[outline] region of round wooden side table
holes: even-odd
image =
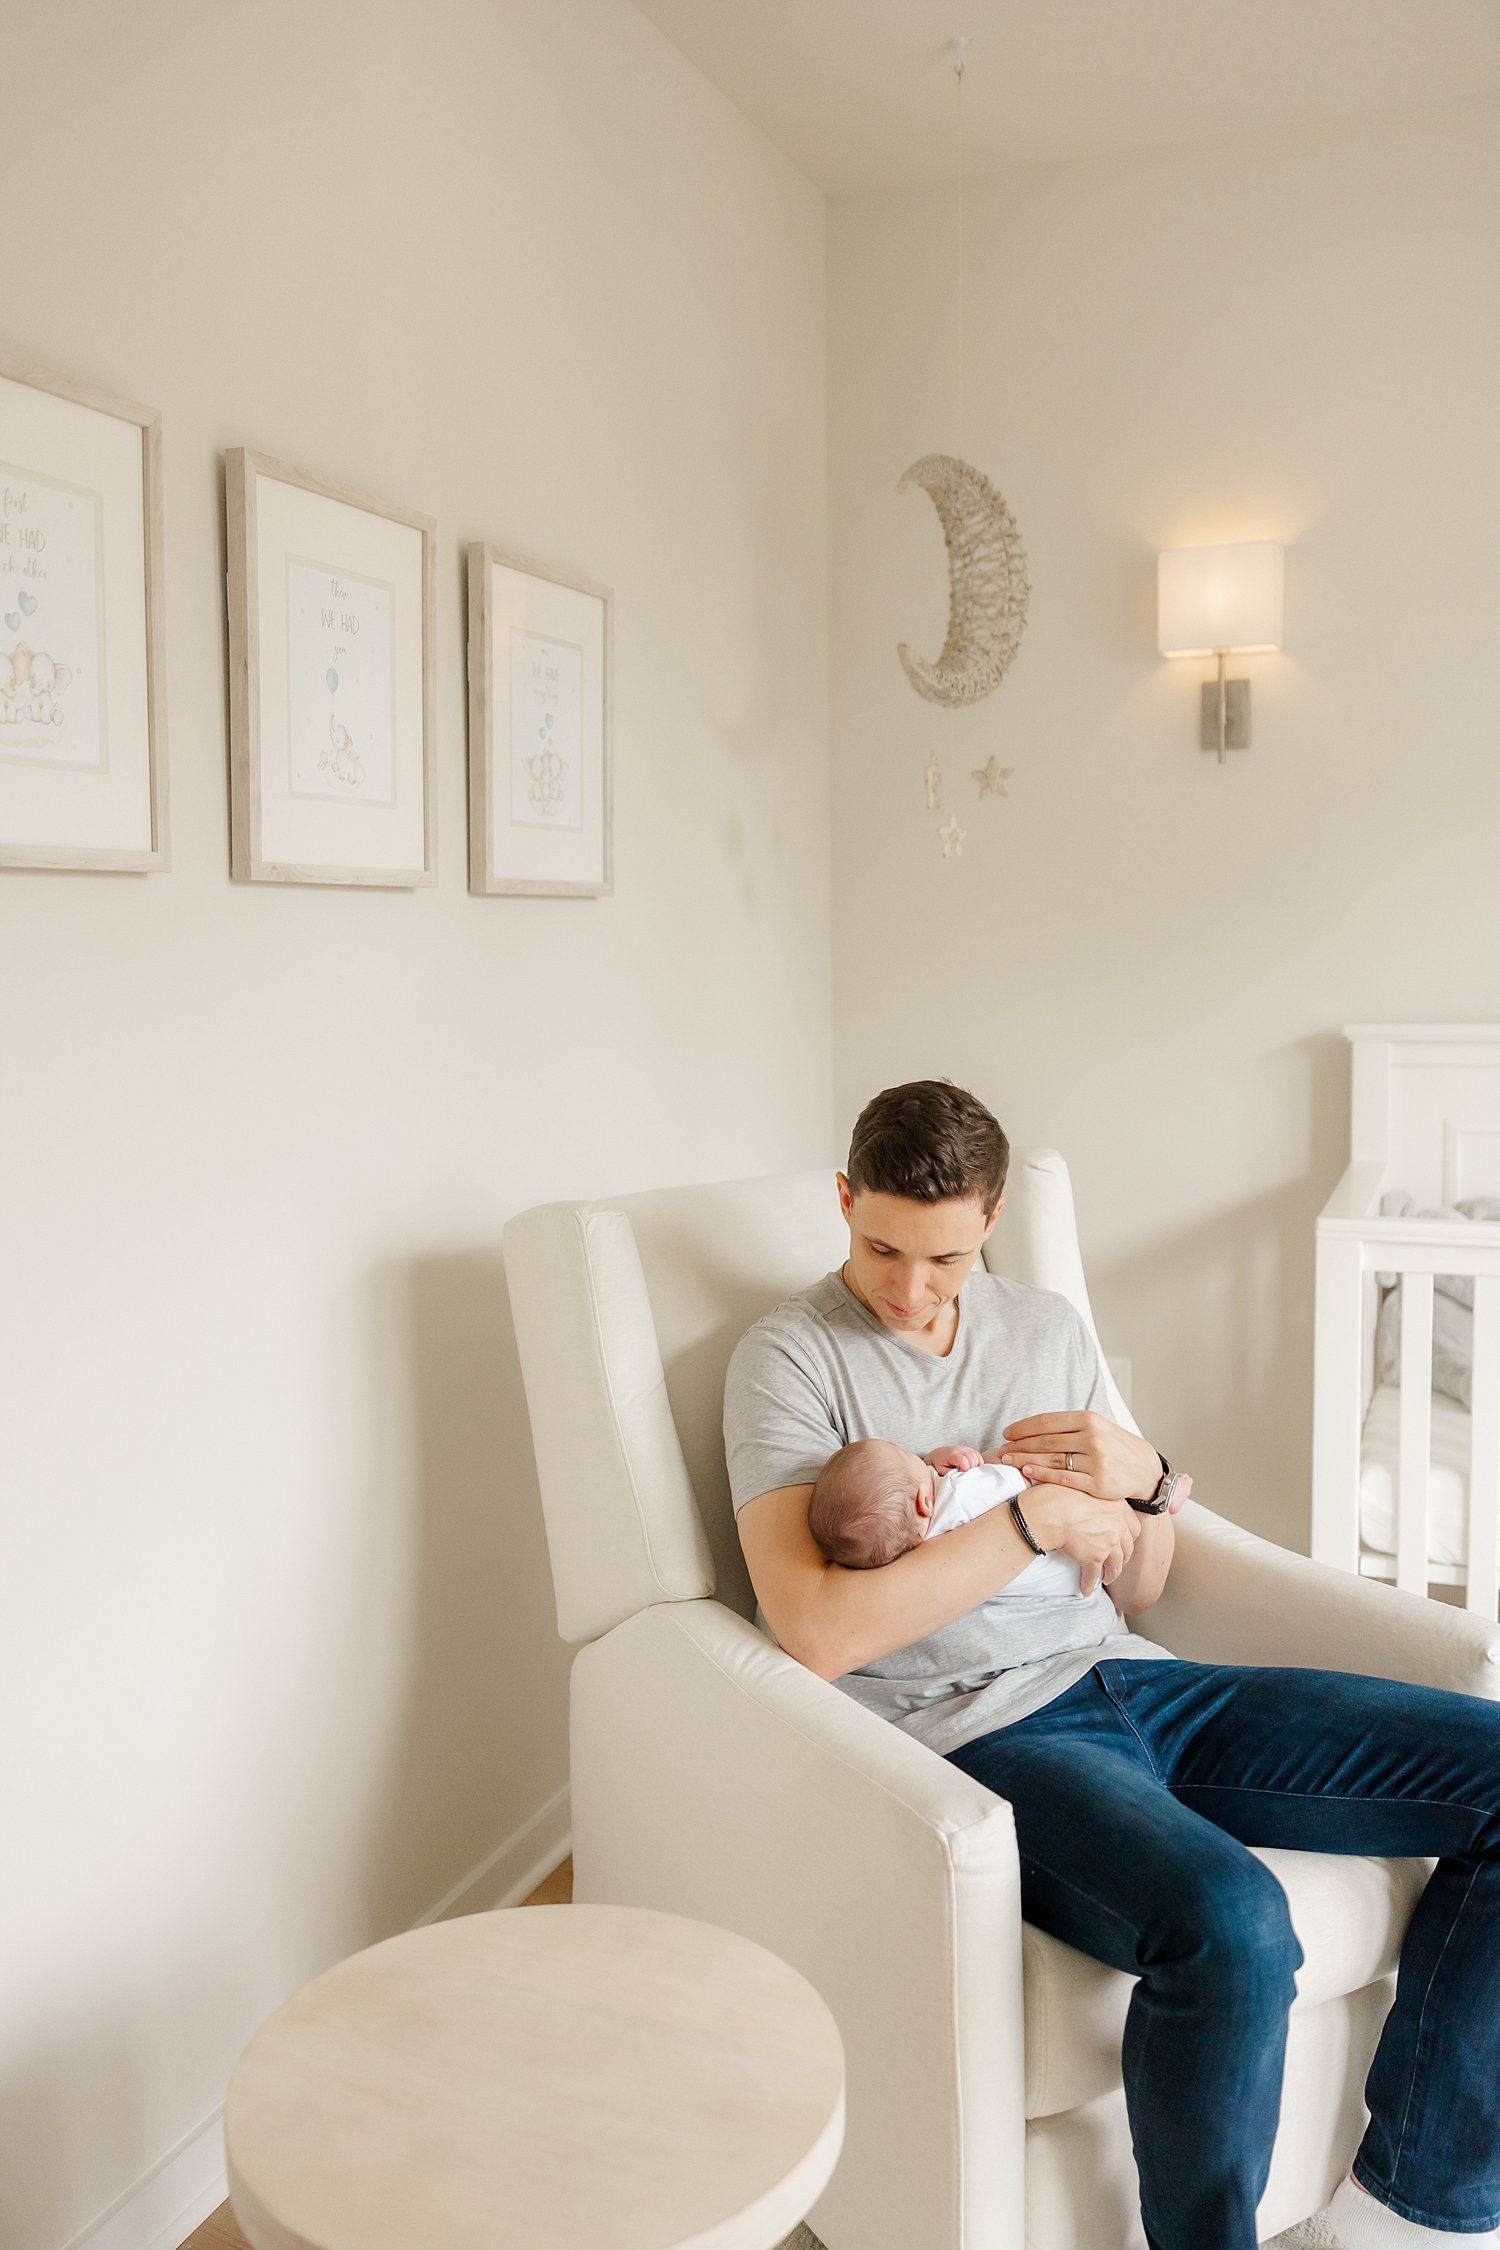
[[[255,2035],[235,2068],[226,2101],[225,2131],[232,2210],[254,2250],[703,2250],[771,2250],[796,2228],[831,2176],[844,2135],[844,2054],[831,2014],[812,1986],[777,1957],[734,1933],[661,1913],[607,1906],[556,1906],[497,1911],[435,1924],[392,1939],[341,1963],[296,1994]]]

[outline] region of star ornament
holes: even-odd
[[[967,832],[959,825],[955,814],[951,816],[938,833],[944,859],[962,856],[962,847]]]
[[[983,767],[971,770],[972,777],[979,786],[979,796],[981,800],[989,796],[1008,797],[1008,781],[1012,777],[1013,769],[1001,767],[995,756],[991,755]]]

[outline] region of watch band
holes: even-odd
[[[1178,1473],[1174,1472],[1166,1456],[1158,1453],[1162,1468],[1162,1475],[1149,1499],[1129,1499],[1128,1504],[1134,1511],[1146,1515],[1156,1516],[1165,1513],[1169,1509],[1179,1477]]]

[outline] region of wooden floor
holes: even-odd
[[[182,2250],[252,2250],[235,2222],[229,2204],[225,2202],[207,2218],[182,2246]],[[522,1904],[526,1906],[572,1903],[572,1862],[569,1858],[550,1874]]]

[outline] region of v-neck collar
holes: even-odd
[[[938,1354],[927,1350],[885,1326],[854,1291],[845,1279],[841,1268],[834,1275],[849,1302],[874,1331],[914,1358],[941,1366],[951,1363],[958,1349],[960,1338],[964,1331],[963,1296],[971,1277],[967,1276],[953,1302],[956,1316],[953,1337],[946,1351]]]

